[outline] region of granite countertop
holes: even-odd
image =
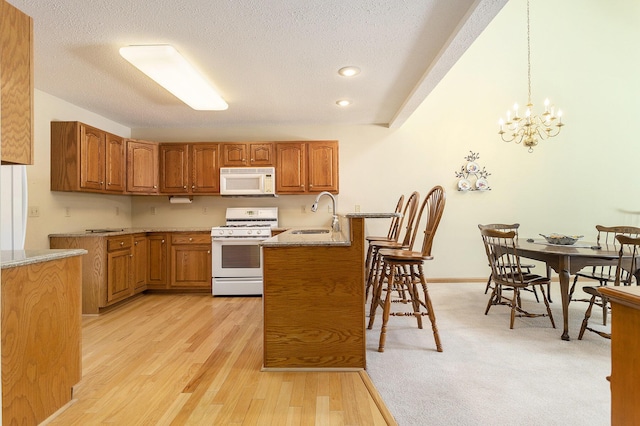
[[[328,227],[308,227],[298,227],[290,228],[286,231],[270,238],[260,243],[263,247],[278,247],[309,246],[350,246],[351,243],[348,232],[334,232]],[[326,233],[315,233],[309,234],[296,232],[303,230],[326,230]]]
[[[135,228],[108,228],[100,228],[63,233],[49,234],[49,237],[94,237],[115,236],[139,233],[160,232],[211,232],[211,227],[157,227]]]
[[[352,213],[340,214],[341,232],[333,232],[330,227],[314,226],[297,227],[287,228],[287,231],[269,238],[261,243],[262,247],[324,246],[351,246],[349,227],[349,219],[362,218],[384,218],[401,217],[401,213],[380,213],[356,212]],[[301,233],[298,231],[308,231],[311,230],[324,230],[329,231],[324,233]]]
[[[40,250],[4,250],[0,251],[1,256],[0,263],[1,269],[11,268],[21,266],[38,263],[86,254],[88,252],[83,249],[44,249]]]
[[[383,212],[379,213],[363,212],[351,212],[353,213],[348,213],[343,216],[350,218],[383,218],[402,217],[402,213],[398,213],[394,212],[388,213]]]

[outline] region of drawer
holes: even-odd
[[[171,239],[171,244],[211,244],[211,237],[210,233],[178,233],[176,234],[172,234]]]
[[[112,251],[130,248],[132,244],[133,239],[130,234],[125,236],[117,237],[111,237],[107,239],[107,251],[111,252]]]

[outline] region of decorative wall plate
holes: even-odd
[[[489,185],[486,179],[482,178],[478,178],[475,184],[477,190],[486,190],[489,186]]]
[[[471,189],[471,183],[466,179],[460,179],[458,182],[458,186],[459,190],[464,191]]]
[[[477,163],[471,161],[467,163],[466,168],[467,172],[472,173],[477,173],[480,169]]]

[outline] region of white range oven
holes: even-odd
[[[278,226],[278,212],[277,207],[269,207],[265,208],[227,208],[226,213],[226,225],[213,227],[211,232],[212,246],[212,296],[258,296],[263,294],[263,258],[260,243],[271,236],[271,229]]]

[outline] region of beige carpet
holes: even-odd
[[[437,353],[428,319],[423,330],[418,329],[414,318],[390,317],[384,354],[377,351],[381,320],[379,311],[372,330],[367,330],[367,372],[400,426],[421,425],[608,425],[610,417],[610,390],[606,376],[610,374],[610,341],[588,331],[582,342],[576,339],[587,304],[575,302],[570,305],[570,333],[572,340],[568,342],[560,340],[562,319],[557,282],[552,290],[552,307],[557,329],[553,329],[548,318],[516,318],[514,329],[509,330],[509,308],[495,305],[486,317],[484,311],[488,298],[481,283],[436,283],[429,286],[443,347],[443,353]],[[524,292],[523,303],[528,308],[545,310],[543,304],[537,304],[532,294]]]

